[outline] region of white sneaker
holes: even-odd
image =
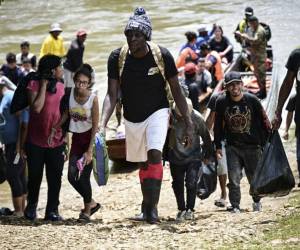
[[[179,213],[178,211],[176,218],[176,221],[180,222],[184,220],[185,218],[186,211],[185,210],[181,211],[179,209]]]
[[[194,218],[194,212],[193,211],[189,209],[189,211],[188,209],[185,213],[185,216],[184,216],[186,220],[193,220]]]
[[[241,213],[240,209],[236,207],[232,208],[233,209],[229,212],[234,213],[236,214]]]
[[[261,202],[255,202],[252,204],[253,210],[254,212],[258,212],[262,211],[262,206]]]

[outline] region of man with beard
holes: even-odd
[[[242,169],[245,168],[245,173],[250,184],[257,164],[262,154],[262,149],[270,131],[270,123],[262,106],[258,99],[252,94],[242,92],[242,84],[241,75],[237,72],[231,71],[225,77],[224,85],[226,90],[226,94],[219,97],[216,103],[216,116],[214,126],[214,136],[216,148],[216,158],[222,159],[222,149],[221,141],[225,140],[228,171],[229,182],[228,186],[229,190],[229,199],[232,206],[230,209],[233,213],[239,213],[241,196],[240,187],[240,182],[242,175]],[[253,195],[253,211],[261,211],[262,206],[259,197]]]
[[[100,131],[105,132],[105,128],[110,117],[116,105],[119,89],[122,93],[122,102],[124,109],[126,140],[126,160],[133,162],[140,162],[141,166],[139,174],[143,196],[141,220],[145,220],[149,223],[158,223],[158,218],[157,206],[159,199],[160,191],[163,174],[162,159],[162,151],[168,129],[169,115],[169,102],[168,102],[166,86],[170,87],[175,102],[183,116],[186,128],[182,141],[188,147],[191,142],[192,122],[188,110],[187,105],[179,84],[177,74],[178,74],[173,57],[168,50],[150,42],[151,38],[152,29],[150,20],[143,8],[140,7],[135,10],[134,15],[130,17],[124,31],[127,40],[127,44],[111,53],[108,60],[108,90],[104,100],[101,120],[100,125]]]

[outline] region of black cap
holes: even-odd
[[[228,73],[225,76],[224,83],[224,87],[226,87],[230,85],[231,83],[236,82],[242,82],[241,75],[240,73],[235,71],[232,71]]]
[[[254,21],[258,22],[258,18],[255,16],[251,16],[248,18],[248,22],[256,22]]]
[[[252,16],[254,13],[254,11],[252,7],[246,7],[245,10],[245,15],[250,16]]]

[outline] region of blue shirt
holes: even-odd
[[[19,117],[10,113],[10,107],[14,93],[13,91],[9,90],[7,90],[4,94],[0,103],[0,115],[2,116],[3,120],[0,124],[0,139],[1,143],[6,144],[16,143],[18,138],[18,134],[19,126],[20,122],[28,123],[29,118],[29,114],[27,110],[22,111],[21,116]]]
[[[200,36],[197,37],[196,43],[196,47],[199,49],[200,49],[200,47],[203,43],[207,43],[211,38],[214,34],[214,29],[212,29],[212,30],[208,32],[208,35],[204,37]]]
[[[183,47],[180,48],[180,52],[184,49],[189,47],[190,48],[194,51],[197,52],[198,48],[197,48],[196,44],[190,45],[192,44],[187,43],[181,46]]]

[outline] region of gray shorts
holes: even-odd
[[[227,174],[227,161],[225,149],[225,143],[224,141],[220,142],[222,143],[222,155],[223,155],[221,159],[218,160],[217,173],[218,176]]]

